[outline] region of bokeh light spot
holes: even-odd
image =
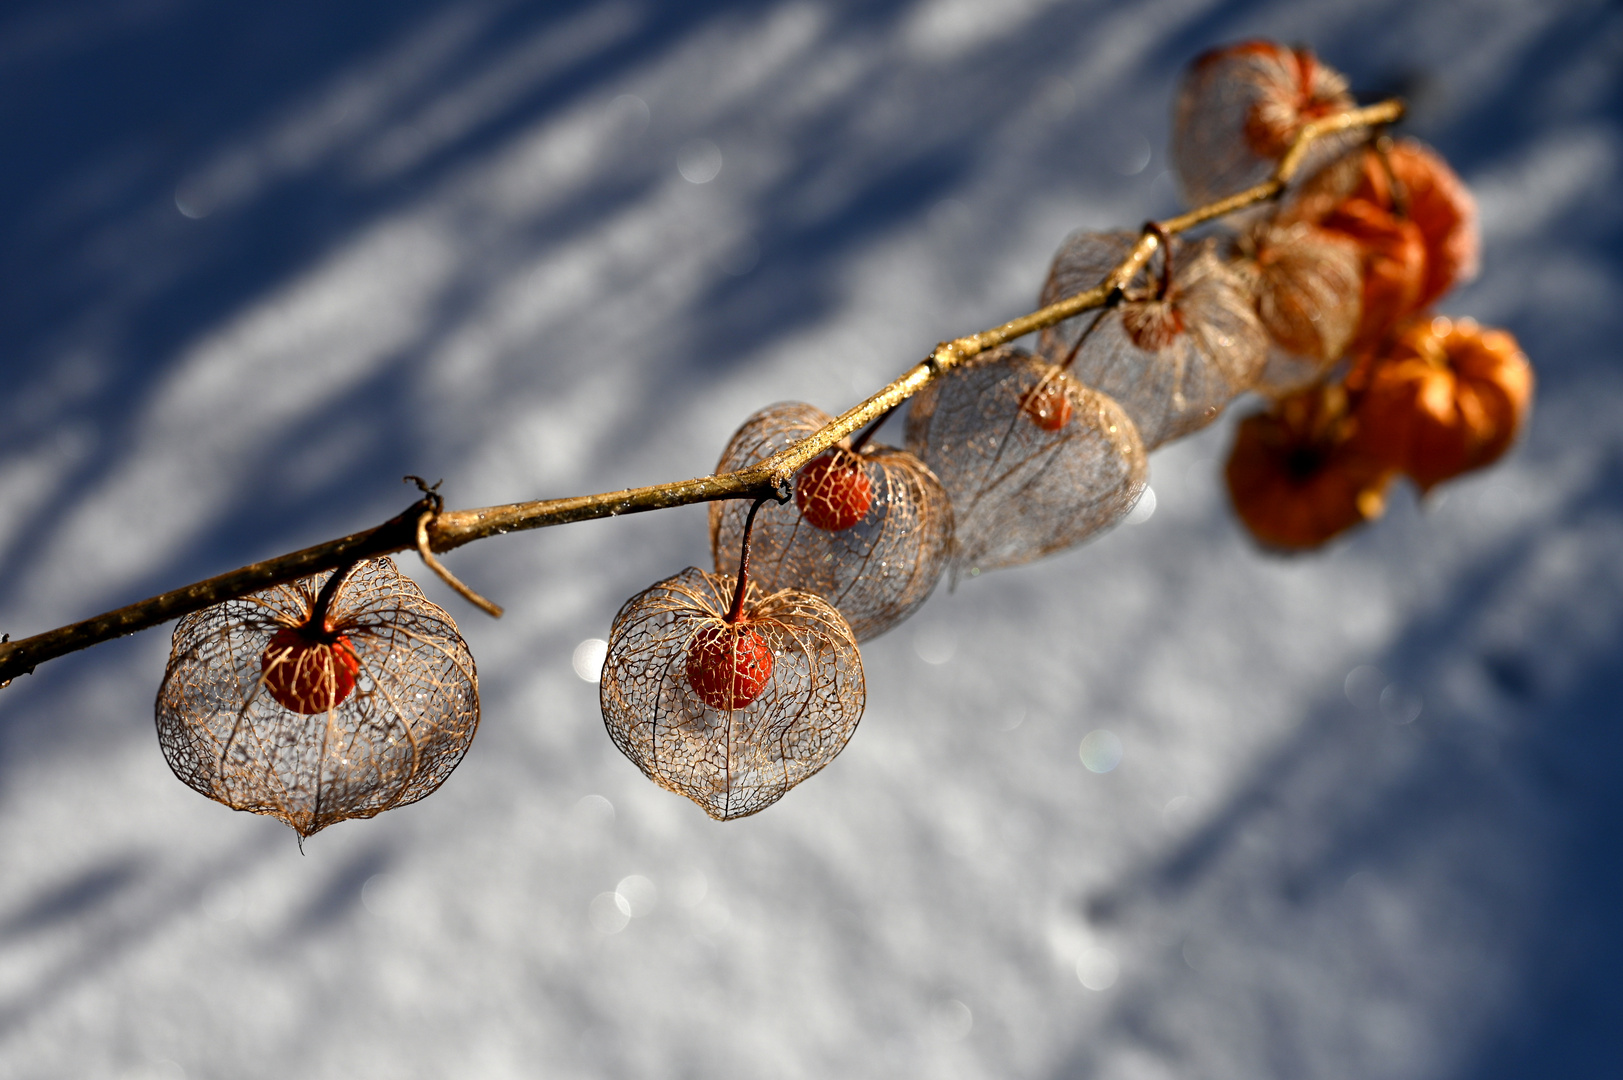
[[[1079,748],[1079,758],[1089,771],[1100,774],[1111,772],[1120,764],[1123,756],[1123,746],[1118,736],[1107,730],[1096,730],[1084,737]]]
[[[657,888],[648,877],[633,874],[623,878],[618,884],[615,891],[621,907],[630,917],[637,918],[643,917],[651,913],[657,905],[659,896]]]
[[[587,682],[597,685],[601,680],[601,671],[607,655],[607,643],[604,639],[590,638],[583,641],[575,648],[572,658],[572,665],[577,676]]]
[[[617,892],[603,892],[594,897],[588,908],[588,918],[594,929],[606,935],[614,934],[624,929],[631,918],[627,906]]]
[[[682,177],[690,183],[702,185],[715,179],[722,169],[723,161],[721,150],[712,140],[698,139],[685,145],[677,153],[677,168]]]
[[[1095,991],[1104,991],[1114,986],[1118,980],[1120,972],[1119,962],[1111,951],[1101,946],[1093,946],[1083,950],[1076,962],[1076,974],[1082,985],[1088,989]]]

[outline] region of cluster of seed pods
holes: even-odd
[[[761,752],[779,707],[772,648],[750,634],[750,619],[725,620],[722,587],[754,543],[753,588],[798,604],[817,597],[839,611],[856,640],[871,638],[909,615],[926,598],[945,564],[954,578],[1025,563],[1079,544],[1123,519],[1144,489],[1147,452],[1207,426],[1240,394],[1256,392],[1273,405],[1240,423],[1227,475],[1239,519],[1263,545],[1279,549],[1307,548],[1381,512],[1392,475],[1404,470],[1423,487],[1495,459],[1514,438],[1531,400],[1530,370],[1508,335],[1425,315],[1427,307],[1476,266],[1474,212],[1466,189],[1433,151],[1352,131],[1316,142],[1283,201],[1233,217],[1227,228],[1191,242],[1159,234],[1159,259],[1104,306],[1043,330],[1035,354],[1010,345],[973,357],[928,383],[909,403],[905,449],[840,443],[799,471],[792,501],[780,506],[713,505],[710,517],[715,576],[692,569],[632,600],[618,618],[603,683],[604,712],[616,741],[649,776],[723,817],[754,811],[827,762],[787,757],[771,790],[752,780],[740,801],[727,780],[757,768],[723,764]],[[1250,41],[1202,56],[1191,67],[1175,106],[1173,157],[1182,187],[1192,202],[1214,201],[1269,178],[1306,124],[1355,107],[1344,78],[1305,49]],[[761,462],[830,423],[828,415],[809,405],[780,403],[748,418],[722,453],[718,473]],[[1061,246],[1040,295],[1044,305],[1098,285],[1128,256],[1136,234],[1081,232]],[[844,745],[843,736],[809,743],[830,757]],[[820,648],[834,650],[839,636],[825,620]],[[842,703],[831,731],[858,716]]]
[[[1255,392],[1267,405],[1238,423],[1225,477],[1239,522],[1267,549],[1309,549],[1382,512],[1393,478],[1406,474],[1422,491],[1501,457],[1525,423],[1534,393],[1531,369],[1510,334],[1433,314],[1431,305],[1476,270],[1478,242],[1471,195],[1438,154],[1418,143],[1353,129],[1316,141],[1281,199],[1237,214],[1193,241],[1157,232],[1157,256],[1103,306],[1044,329],[1033,351],[1007,345],[962,361],[931,380],[909,402],[904,449],[872,442],[873,428],[829,448],[797,471],[789,498],[711,504],[712,572],[691,567],[632,596],[614,619],[601,679],[601,710],[612,741],[649,778],[723,820],[755,814],[830,763],[854,735],[866,692],[859,646],[913,614],[949,569],[953,581],[1070,549],[1121,521],[1144,491],[1148,451],[1209,426],[1238,395]],[[342,818],[369,816],[430,794],[459,762],[478,724],[477,676],[454,623],[383,559],[232,602],[181,620],[157,707],[160,743],[177,776],[233,808],[277,815],[305,837]],[[1196,204],[1224,198],[1269,178],[1307,125],[1355,107],[1344,78],[1305,49],[1253,40],[1206,53],[1190,66],[1174,106],[1172,158],[1182,190]],[[717,473],[746,469],[796,445],[832,422],[815,406],[781,402],[750,415],[723,449]],[[1131,252],[1137,233],[1077,232],[1058,250],[1038,299],[1045,305],[1099,285]]]
[[[1240,522],[1265,546],[1289,551],[1315,547],[1382,512],[1392,480],[1407,475],[1421,491],[1499,459],[1525,425],[1533,394],[1532,368],[1509,333],[1435,315],[1431,306],[1476,270],[1479,246],[1474,200],[1440,155],[1416,141],[1378,135],[1320,141],[1282,200],[1268,210],[1242,219],[1226,243],[1230,264],[1247,284],[1268,342],[1266,363],[1252,388],[1270,402],[1268,408],[1240,423],[1225,475]],[[1264,42],[1248,42],[1211,52],[1191,65],[1175,111],[1173,160],[1190,199],[1220,198],[1264,177],[1304,124],[1352,107],[1342,78],[1306,51]]]

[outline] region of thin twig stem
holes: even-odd
[[[729,624],[736,624],[741,616],[748,584],[748,571],[753,523],[761,506],[772,497],[768,496],[755,500],[747,515],[742,535],[740,563],[730,610],[724,620]]]
[[[481,595],[462,582],[436,558],[431,549],[427,528],[437,513],[433,510],[425,510],[418,518],[416,529],[417,550],[424,563],[449,586],[466,600],[494,618],[501,618],[505,609]]]
[[[941,343],[919,364],[812,435],[754,466],[724,474],[600,494],[436,513],[427,526],[428,549],[442,553],[480,539],[517,531],[724,499],[787,498],[793,476],[805,463],[911,397],[931,381],[984,352],[1105,304],[1143,270],[1161,241],[1147,230],[1126,258],[1099,285],[988,330]],[[369,530],[242,568],[67,626],[0,645],[0,688],[49,659],[157,625],[200,609],[362,559],[417,548],[417,521],[424,510],[435,508],[425,499],[386,523]],[[1395,99],[1310,122],[1302,129],[1270,179],[1237,194],[1158,223],[1168,237],[1278,196],[1297,172],[1313,141],[1344,130],[1390,124],[1403,116],[1404,104]]]
[[[328,618],[331,606],[345,580],[359,563],[351,562],[335,569],[324,584],[314,603],[307,625],[312,628],[316,634],[324,636],[329,634]]]

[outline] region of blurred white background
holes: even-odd
[[[169,775],[151,729],[167,628],[52,662],[0,694],[0,1077],[696,1077],[1500,1078],[1623,1075],[1617,780],[1623,644],[1623,242],[1623,12],[1610,3],[928,0],[680,4],[395,0],[210,4],[195,0],[12,0],[0,15],[0,627],[18,637],[385,519],[413,500],[402,473],[441,478],[453,507],[595,491],[707,473],[735,424],[772,400],[845,409],[948,338],[1029,310],[1055,247],[1075,227],[1131,226],[1176,206],[1166,164],[1167,112],[1181,64],[1208,46],[1255,34],[1312,44],[1362,91],[1410,94],[1413,132],[1440,147],[1480,196],[1483,276],[1443,306],[1516,332],[1542,380],[1531,432],[1508,461],[1418,504],[1405,490],[1382,522],[1311,558],[1260,555],[1229,518],[1219,478],[1230,422],[1153,457],[1154,511],[1079,551],[942,590],[914,620],[865,648],[869,710],[843,756],[764,815],[722,826],[644,779],[602,732],[591,645],[629,594],[708,555],[703,507],[490,540],[447,557],[454,571],[509,609],[492,623],[405,559],[402,563],[461,623],[481,667],[485,724],[465,764],[429,801],[296,843],[286,827],[209,803]]]

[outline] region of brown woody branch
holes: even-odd
[[[757,465],[731,473],[601,494],[444,512],[427,497],[375,528],[251,565],[83,621],[15,641],[0,642],[0,688],[42,662],[97,643],[140,631],[219,603],[366,558],[417,548],[418,520],[428,512],[428,548],[443,553],[473,541],[511,532],[721,499],[774,497],[786,499],[792,477],[806,462],[911,397],[933,379],[980,354],[1088,310],[1108,305],[1142,271],[1158,246],[1157,231],[1170,236],[1278,196],[1299,169],[1309,147],[1317,139],[1336,132],[1393,123],[1404,114],[1403,102],[1391,100],[1305,124],[1270,179],[1237,194],[1148,227],[1127,258],[1097,286],[992,329],[939,344],[924,361],[814,434]]]

